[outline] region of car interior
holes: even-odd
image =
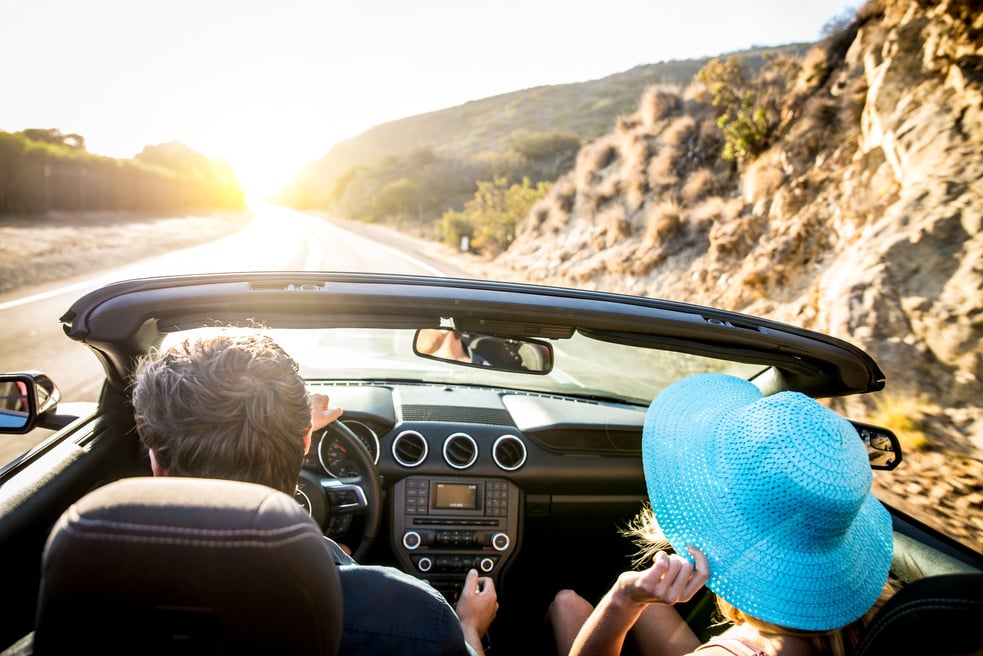
[[[0,381],[31,386],[28,420],[20,429],[45,426],[59,431],[0,471],[0,556],[9,567],[4,586],[9,599],[0,645],[12,645],[37,628],[39,590],[44,610],[43,548],[64,510],[90,492],[117,481],[151,476],[147,455],[138,438],[128,393],[129,374],[138,357],[190,331],[238,325],[271,331],[300,363],[310,393],[326,394],[345,414],[317,435],[303,466],[296,501],[323,534],[349,546],[360,563],[395,566],[430,583],[452,602],[470,567],[495,580],[501,608],[485,642],[491,653],[552,653],[554,645],[543,615],[556,592],[567,587],[594,601],[601,597],[621,572],[632,567],[637,548],[621,534],[648,499],[641,461],[641,433],[647,405],[657,390],[687,372],[727,371],[750,379],[766,394],[792,388],[819,398],[878,392],[885,380],[873,359],[846,342],[771,321],[677,303],[602,293],[512,284],[413,277],[304,272],[189,276],[121,282],[81,297],[62,318],[67,337],[87,345],[101,360],[107,376],[99,401],[84,412],[59,410],[54,380],[23,373],[1,377]],[[953,593],[958,612],[979,612],[983,555],[891,507],[895,534],[894,576],[903,584],[930,579]],[[897,437],[885,429],[854,421],[878,475],[888,476],[903,460]],[[712,632],[710,595],[700,595],[682,609],[699,636]],[[423,331],[442,331],[461,342],[467,361],[430,351]],[[307,573],[314,578],[326,568],[317,557],[302,555]],[[884,653],[873,639],[864,654]],[[882,631],[896,638],[897,618]],[[263,591],[278,586],[268,575],[262,582]],[[255,566],[241,565],[249,577]]]

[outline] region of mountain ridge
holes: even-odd
[[[655,84],[686,85],[711,57],[703,57],[642,64],[594,80],[532,87],[465,102],[458,105],[385,122],[335,144],[320,159],[307,165],[292,185],[280,195],[283,199],[304,198],[307,205],[324,208],[329,205],[328,192],[339,178],[355,168],[377,165],[388,158],[404,156],[414,151],[429,149],[441,156],[452,158],[475,157],[484,152],[500,152],[508,149],[512,141],[524,135],[555,131],[567,132],[586,142],[607,132],[619,115],[631,113],[644,89]],[[741,52],[748,67],[760,66],[767,52],[803,52],[809,45],[792,43],[773,47],[754,47]]]

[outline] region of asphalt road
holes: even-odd
[[[88,348],[66,337],[58,320],[76,298],[109,282],[138,277],[228,271],[263,270],[325,270],[461,276],[467,273],[414,247],[417,241],[399,238],[383,230],[360,229],[356,232],[321,218],[282,208],[257,207],[254,220],[237,233],[217,241],[117,268],[93,271],[84,276],[41,286],[20,289],[0,296],[0,370],[7,372],[34,370],[46,372],[60,388],[64,401],[96,401],[104,372]],[[48,431],[36,431],[25,436],[0,436],[0,467],[47,436]]]

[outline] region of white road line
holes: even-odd
[[[88,280],[71,285],[58,288],[5,302],[0,304],[0,311],[16,307],[38,301],[58,296],[86,288],[93,289],[98,287],[111,281],[111,279],[103,277]]]
[[[397,250],[376,242],[375,247],[389,252],[390,254],[425,270],[433,275],[441,277],[449,277],[445,273],[435,267],[428,264],[418,259],[401,252]]]

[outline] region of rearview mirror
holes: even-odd
[[[504,337],[446,329],[421,329],[416,332],[414,340],[414,353],[422,357],[466,366],[485,367],[494,370],[521,373],[545,374],[553,369],[553,347],[547,342],[525,338]]]
[[[39,373],[0,374],[0,433],[17,434],[27,433],[35,428],[40,417],[46,413],[54,411],[60,399],[60,392],[47,375]]]

